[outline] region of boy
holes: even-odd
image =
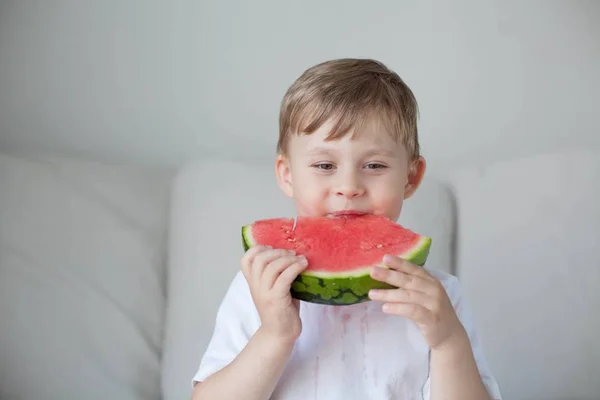
[[[327,400],[376,399],[479,400],[500,399],[498,387],[489,371],[456,278],[440,271],[418,267],[396,257],[386,256],[383,261],[388,268],[373,269],[372,276],[399,288],[370,292],[372,301],[345,307],[327,306],[295,301],[290,295],[291,281],[308,266],[306,257],[279,249],[252,247],[241,259],[241,270],[232,283],[219,309],[213,336],[194,379],[193,399],[245,399]],[[281,104],[279,138],[275,169],[278,185],[294,201],[298,216],[350,217],[366,213],[384,215],[395,221],[399,217],[403,202],[417,190],[425,170],[425,162],[419,151],[417,132],[417,104],[412,92],[398,76],[379,62],[360,59],[342,59],[325,62],[308,69],[288,90]]]

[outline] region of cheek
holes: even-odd
[[[319,192],[312,190],[299,190],[296,196],[294,196],[294,200],[298,214],[301,216],[316,216],[323,215],[327,211],[326,206],[326,201],[324,201],[323,196]]]
[[[391,210],[395,211],[400,208],[403,202],[403,195],[387,193],[387,196],[380,196],[376,197],[374,206],[375,205],[377,208]]]
[[[378,182],[370,189],[371,195],[370,197],[373,202],[373,204],[377,209],[386,210],[393,213],[400,211],[404,197],[404,185],[392,179],[386,179]]]
[[[327,196],[328,191],[326,182],[320,177],[305,171],[294,174],[293,181],[294,200],[298,203],[298,208],[302,207],[308,212],[314,211],[317,208],[323,203],[323,201]]]
[[[397,201],[403,199],[404,195],[405,185],[401,178],[394,176],[390,176],[383,179],[377,179],[371,187],[370,192],[377,195],[375,196],[383,201],[391,201],[389,202]]]

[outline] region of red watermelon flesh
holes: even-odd
[[[358,217],[302,217],[298,219],[295,229],[292,230],[294,220],[289,218],[277,218],[260,220],[242,228],[244,250],[258,244],[267,245],[277,248],[295,250],[297,254],[305,255],[308,261],[308,267],[296,280],[292,286],[292,295],[296,298],[321,304],[348,305],[368,300],[368,291],[372,288],[388,286],[374,280],[369,276],[373,266],[382,266],[383,255],[392,254],[408,260],[418,265],[423,265],[428,255],[432,239],[409,230],[383,216],[366,215]]]

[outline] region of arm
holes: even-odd
[[[195,385],[192,396],[192,400],[218,399],[229,400],[227,399],[267,400],[273,391],[280,377],[284,367],[292,351],[294,342],[279,340],[263,330],[259,329],[252,337],[248,343],[232,363],[209,377],[203,382]]]
[[[446,344],[444,347],[433,349],[431,353],[431,400],[436,400],[440,399],[449,400],[457,399],[464,400],[491,400],[481,378],[471,347],[468,336],[466,332],[458,337],[454,342]]]
[[[396,287],[395,289],[372,290],[369,296],[374,300],[383,301],[383,312],[411,319],[419,328],[431,350],[430,365],[430,378],[424,388],[424,398],[434,400],[491,400],[490,393],[497,399],[501,398],[496,384],[488,370],[481,346],[474,329],[470,313],[460,292],[456,278],[446,279],[447,291],[445,286],[425,269],[397,257],[385,256],[384,263],[390,268],[374,268],[372,274],[374,278]]]
[[[307,265],[307,260],[288,251],[256,246],[247,251],[242,258],[242,267],[243,277],[237,275],[219,310],[213,336],[202,360],[199,370],[194,378],[195,383],[191,400],[218,399],[230,399],[267,400],[275,388],[301,331],[301,323],[299,315],[299,302],[291,298],[290,291],[291,282]]]

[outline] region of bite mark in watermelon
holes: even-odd
[[[256,245],[268,245],[274,248],[293,250],[299,255],[305,255],[308,261],[308,268],[296,278],[291,287],[292,298],[314,303],[332,305],[352,305],[370,300],[368,296],[369,290],[376,288],[392,288],[387,284],[371,279],[370,272],[374,266],[386,267],[382,261],[384,255],[392,254],[421,266],[425,264],[431,245],[431,238],[414,232],[382,216],[367,215],[358,217],[346,218],[302,217],[298,219],[296,227],[292,232],[293,219],[287,218],[264,219],[242,227],[243,246],[245,251]]]

